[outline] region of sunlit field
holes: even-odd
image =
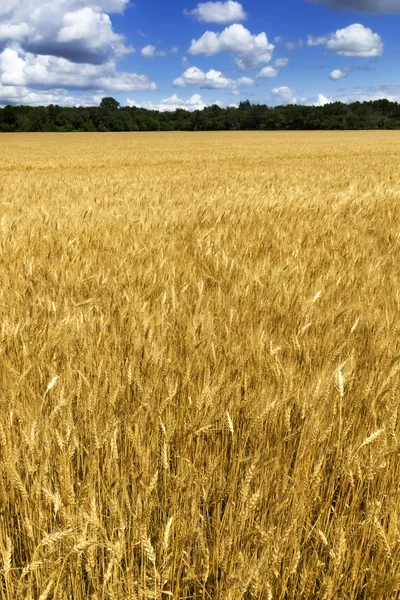
[[[266,133],[68,134],[1,134],[0,141],[0,600],[242,600],[387,600],[400,598],[400,132]]]

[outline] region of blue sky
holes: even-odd
[[[336,100],[349,101],[383,98],[400,101],[400,0],[227,0],[199,2],[188,0],[36,0],[0,0],[0,104],[28,104],[97,105],[103,96],[113,96],[124,105],[136,105],[165,110],[180,107],[191,110],[215,103],[222,106],[235,105],[245,99],[270,105],[293,103],[322,104]]]

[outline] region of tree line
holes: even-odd
[[[400,129],[400,104],[385,99],[347,104],[342,102],[336,102],[320,106],[288,105],[271,107],[263,104],[252,104],[248,100],[241,102],[238,107],[223,108],[214,104],[203,109],[190,112],[180,108],[173,111],[163,112],[137,107],[121,107],[114,98],[104,98],[98,107],[65,107],[54,105],[33,107],[27,106],[8,105],[0,110],[0,132],[82,132],[181,131],[242,130],[345,130]]]

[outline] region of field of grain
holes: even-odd
[[[400,598],[400,179],[400,132],[308,133],[131,134],[2,134],[0,141],[0,600],[207,600],[386,600]]]

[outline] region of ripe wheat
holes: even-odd
[[[396,132],[279,133],[2,135],[0,193],[0,600],[107,600],[162,599],[375,600],[400,597],[399,399],[400,333],[400,185],[397,172],[400,159],[400,135]]]

